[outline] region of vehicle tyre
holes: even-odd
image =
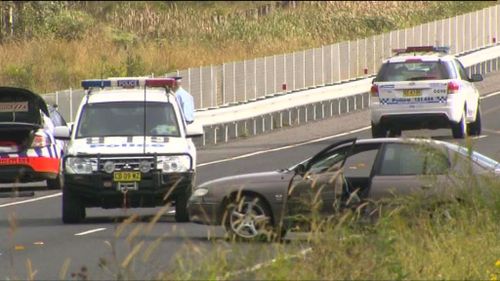
[[[62,199],[62,219],[63,223],[68,224],[73,224],[81,222],[85,218],[86,214],[84,205],[81,201],[77,196],[67,189],[63,188]]]
[[[50,190],[58,190],[62,189],[63,185],[63,177],[60,173],[55,179],[48,179],[46,180],[47,184],[47,188]]]
[[[270,209],[264,201],[257,196],[251,195],[242,195],[240,199],[232,199],[226,206],[226,213],[225,220],[223,223],[228,233],[231,240],[254,241],[271,241],[277,237],[272,227],[272,217]],[[281,235],[286,234],[286,229],[283,228]]]
[[[183,191],[183,192],[179,194],[175,200],[175,218],[176,222],[189,222],[189,214],[187,208],[187,203],[190,195],[188,191]]]
[[[453,137],[457,139],[461,139],[465,138],[467,131],[467,126],[465,118],[465,112],[463,112],[460,122],[456,123],[457,124],[452,124],[452,133]]]
[[[401,129],[391,129],[389,132],[389,137],[400,137],[401,135]]]
[[[482,130],[481,117],[480,108],[478,103],[478,107],[476,113],[476,120],[468,125],[468,127],[467,127],[469,135],[475,136],[479,136],[480,135]]]
[[[376,125],[373,123],[371,124],[372,136],[374,138],[379,138],[386,137],[387,133],[387,130],[385,129],[380,125]]]

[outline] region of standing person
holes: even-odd
[[[185,89],[183,89],[181,85],[182,77],[175,77],[173,78],[177,81],[176,82],[173,89],[177,100],[182,110],[185,119],[187,124],[191,124],[194,120],[194,101],[192,95],[188,93]]]

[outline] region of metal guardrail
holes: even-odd
[[[196,140],[198,147],[227,142],[233,139],[261,134],[285,127],[300,125],[315,121],[326,119],[334,116],[368,108],[369,104],[369,93],[372,77],[331,86],[294,93],[260,101],[255,105],[248,104],[235,106],[224,109],[202,112],[197,112],[196,119],[201,120],[205,124],[204,128],[205,134],[202,140]],[[491,47],[479,50],[459,57],[469,75],[473,73],[485,74],[500,70],[500,45]]]

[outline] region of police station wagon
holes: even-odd
[[[451,128],[453,138],[463,138],[467,135],[481,135],[481,119],[479,93],[473,83],[483,80],[481,74],[472,74],[470,78],[462,64],[454,56],[446,54],[450,48],[444,47],[421,46],[393,50],[397,55],[385,60],[372,84],[370,101],[372,137],[399,136],[402,130]]]
[[[47,180],[47,186],[52,189],[57,189],[61,188],[60,161],[63,152],[64,142],[54,139],[54,123],[50,118],[58,112],[54,109],[50,111],[42,97],[26,89],[10,87],[0,87],[0,183],[33,182]]]
[[[63,162],[63,172],[65,184],[63,188],[62,217],[64,223],[78,223],[86,217],[86,207],[119,208],[150,207],[162,206],[173,201],[175,205],[175,219],[180,222],[188,220],[186,205],[191,192],[196,170],[196,149],[190,137],[202,136],[203,130],[197,122],[187,125],[175,97],[171,90],[174,80],[173,78],[121,79],[89,80],[82,81],[83,88],[87,90],[87,95],[82,99],[73,128],[63,127],[56,127],[56,136],[70,138]]]

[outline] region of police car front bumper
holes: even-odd
[[[187,194],[188,197],[191,192],[192,183],[194,176],[194,172],[178,173],[163,173],[154,171],[143,175],[140,181],[136,182],[136,189],[120,189],[120,184],[113,181],[111,174],[101,173],[95,173],[87,175],[77,174],[64,174],[64,186],[65,192],[70,192],[81,199],[85,207],[119,208],[124,207],[124,203],[128,207],[153,207],[165,205],[168,202],[175,201],[176,197],[182,194]],[[126,199],[124,194],[126,191]]]

